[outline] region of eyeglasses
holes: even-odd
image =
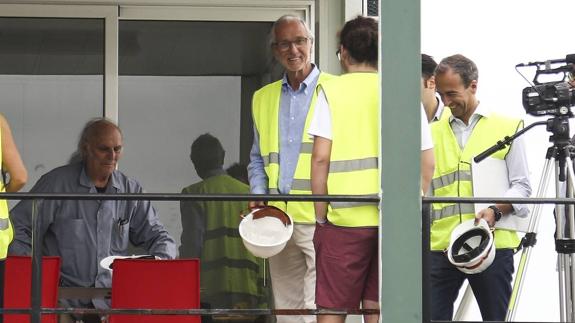
[[[290,49],[292,44],[297,48],[303,48],[307,43],[309,39],[310,38],[304,37],[298,37],[293,41],[286,41],[274,42],[273,45],[274,46],[281,51],[286,51]]]
[[[339,48],[336,52],[336,55],[339,61],[340,60],[341,62],[341,51]]]

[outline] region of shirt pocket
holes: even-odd
[[[112,230],[112,234],[110,244],[112,254],[125,254],[127,251],[129,243],[129,236],[130,224],[129,219],[120,218],[114,220],[114,222]]]

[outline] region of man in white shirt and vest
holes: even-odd
[[[485,106],[481,106],[476,96],[478,85],[478,71],[474,62],[462,55],[453,55],[442,60],[434,72],[438,91],[445,106],[449,107],[452,115],[431,124],[434,143],[436,163],[432,184],[433,195],[443,197],[473,197],[471,169],[472,158],[493,145],[499,140],[516,132],[523,124],[521,120],[490,113]],[[466,220],[473,219],[477,222],[482,218],[493,228],[500,217],[515,216],[524,212],[527,206],[520,204],[494,204],[476,213],[472,203],[434,203],[432,207],[430,242],[431,286],[431,320],[451,320],[453,315],[453,304],[465,279],[469,282],[479,306],[483,320],[488,321],[504,321],[512,289],[511,282],[514,270],[513,255],[520,242],[515,231],[495,229],[494,238],[496,253],[493,263],[483,272],[472,274],[465,274],[450,263],[444,251],[448,246],[451,232],[457,225]],[[510,146],[495,153],[491,157],[505,161],[508,171],[509,189],[505,192],[504,197],[529,197],[531,190],[524,143],[522,137],[518,137]]]
[[[317,66],[311,63],[311,53],[313,46],[313,36],[303,20],[295,16],[287,15],[279,18],[274,24],[270,33],[271,47],[274,57],[285,69],[283,78],[260,89],[253,95],[252,108],[254,127],[254,139],[248,169],[251,194],[311,194],[310,177],[310,162],[313,143],[306,133],[316,98],[315,89],[317,84],[331,76],[319,71]],[[315,217],[312,202],[274,202],[267,203],[278,207],[291,215],[295,223],[293,235],[281,253],[269,258],[270,271],[275,305],[277,309],[315,308],[315,253],[313,243]],[[315,316],[293,316],[281,315],[277,317],[278,323],[293,322],[315,322]],[[262,201],[251,201],[250,207],[262,206]]]

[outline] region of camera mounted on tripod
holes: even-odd
[[[524,88],[522,94],[522,100],[525,111],[529,114],[535,116],[539,116],[548,115],[574,117],[570,108],[575,105],[575,89],[572,82],[575,74],[575,54],[568,54],[565,59],[559,59],[527,63],[516,65],[516,68],[523,67],[536,67],[535,75],[533,79],[533,85],[529,87]],[[543,83],[539,81],[539,77],[543,75],[562,75],[561,79],[549,82]]]

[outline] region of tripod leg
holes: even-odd
[[[566,254],[559,252],[557,258],[559,291],[560,311],[560,322],[566,322],[569,317],[571,312],[568,300],[571,298],[570,295],[571,290],[568,288],[570,280],[569,276],[570,270],[568,270],[569,266],[568,262],[569,260]],[[555,233],[556,241],[561,241],[565,240],[565,228],[566,214],[565,205],[555,204],[555,213],[556,231]],[[566,175],[565,182],[561,182],[559,177],[556,176],[555,188],[556,190],[556,197],[566,197],[570,190],[569,186],[569,174]],[[561,173],[561,166],[558,160],[556,163],[556,174]]]
[[[518,267],[509,303],[505,321],[513,321],[516,313],[516,308],[523,284],[526,270],[530,257],[532,244],[523,247],[522,253]],[[544,197],[546,193],[554,159],[556,148],[552,146],[553,151],[548,152],[537,190],[537,197]],[[533,213],[530,218],[527,235],[535,235],[539,224],[540,215],[542,208],[542,204],[536,204],[533,209]]]
[[[575,290],[575,268],[574,264],[575,258],[575,253],[570,249],[568,254],[561,254],[564,258],[565,277],[565,307],[566,321],[573,322],[575,319],[575,304],[574,300]],[[573,204],[563,206],[565,215],[564,228],[562,232],[568,242],[574,241],[575,237],[575,208]],[[575,176],[573,162],[570,156],[569,152],[570,147],[565,148],[567,176],[565,197],[573,198],[575,190],[574,185]]]

